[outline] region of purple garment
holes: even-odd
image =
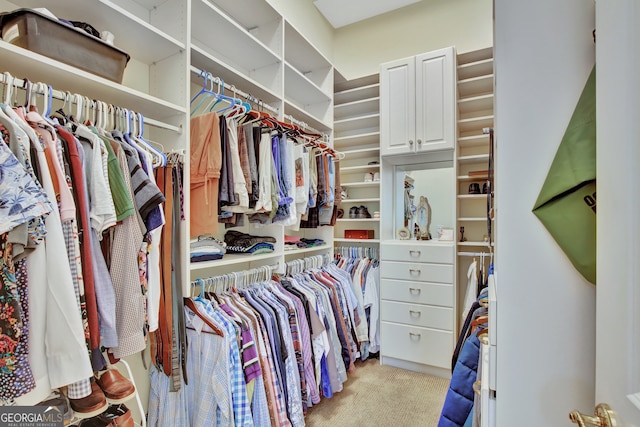
[[[261,376],[262,372],[259,361],[258,355],[253,336],[246,323],[233,312],[233,309],[226,304],[220,304],[219,307],[233,319],[237,323],[241,330],[241,354],[245,378],[247,383]]]

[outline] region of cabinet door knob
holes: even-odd
[[[410,337],[415,337],[419,338],[422,336],[420,335],[422,334],[418,333],[409,332]]]
[[[410,250],[409,253],[412,256],[420,256],[421,252],[420,250]]]
[[[410,269],[409,268],[409,272],[412,274],[420,274],[421,272],[421,270],[419,269],[412,269],[414,268]]]
[[[421,315],[421,311],[409,310],[410,315],[412,316],[416,316],[416,317]]]
[[[418,145],[422,144],[422,140],[420,139],[419,139],[417,140],[417,144],[420,144]]]
[[[412,145],[413,145],[414,141],[413,140],[409,140],[409,144]]]
[[[421,291],[421,289],[419,288],[409,288],[410,293],[414,293],[419,294]]]

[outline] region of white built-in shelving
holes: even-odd
[[[336,221],[334,241],[344,244],[375,245],[379,242],[380,218],[373,218],[374,212],[380,211],[380,180],[374,180],[374,176],[379,176],[380,168],[380,109],[379,76],[376,74],[349,81],[336,77],[334,97],[334,146],[346,156],[339,163],[340,180],[341,186],[347,193],[347,198],[342,200],[343,218]],[[358,229],[374,230],[374,239],[345,239],[345,230]],[[360,208],[365,206],[372,218],[350,218],[349,213],[352,207]]]

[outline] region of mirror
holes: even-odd
[[[453,165],[450,161],[410,165],[395,165],[394,170],[394,219],[395,235],[397,239],[426,240],[453,240],[455,236],[448,237],[455,225],[455,178]]]

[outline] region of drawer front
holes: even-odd
[[[453,283],[454,274],[453,265],[439,264],[412,263],[407,262],[383,261],[381,264],[381,277],[384,278],[404,280],[419,281],[442,283]]]
[[[430,328],[453,331],[453,310],[450,308],[386,301],[381,301],[381,321],[386,321]]]
[[[453,351],[453,336],[452,332],[441,331],[417,327],[381,322],[381,355],[418,363],[449,369],[451,368],[451,359]]]
[[[399,261],[424,262],[446,264],[452,264],[454,260],[454,247],[450,244],[434,244],[430,245],[426,244],[404,244],[388,243],[381,246],[381,260]]]
[[[411,282],[388,279],[381,279],[380,296],[381,300],[387,300],[411,303],[420,304],[426,304],[447,307],[453,307],[454,299],[454,289],[452,284],[443,284],[419,282]]]

